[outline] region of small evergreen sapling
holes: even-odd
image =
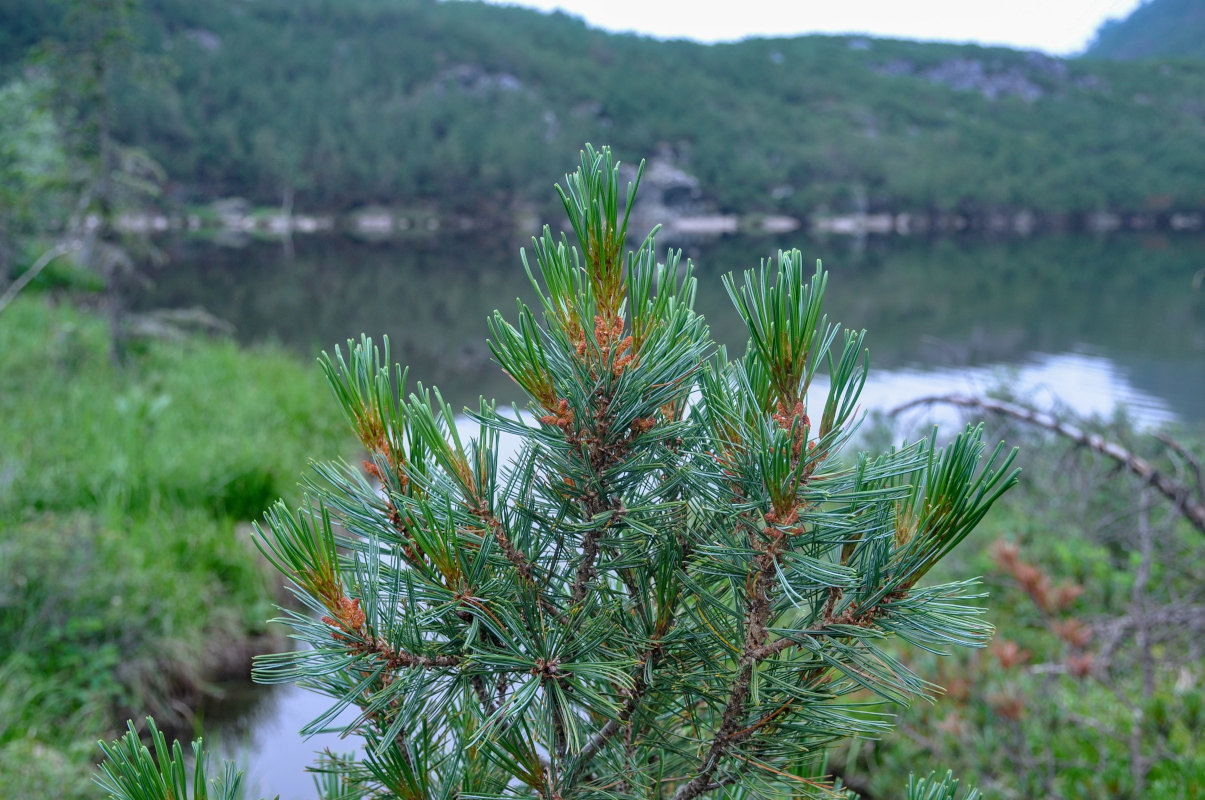
[[[983,645],[992,631],[972,604],[974,580],[924,587],[923,576],[967,535],[1017,476],[1000,446],[985,460],[979,428],[969,428],[940,448],[933,436],[880,455],[845,455],[868,365],[861,332],[844,331],[821,315],[827,273],[807,274],[798,250],[725,283],[750,332],[747,353],[731,360],[693,309],[696,281],[675,252],[658,263],[651,232],[633,252],[624,249],[635,184],[622,197],[611,152],[587,147],[580,166],[559,189],[578,244],[545,228],[524,263],[541,303],[490,319],[492,354],[529,397],[528,409],[501,413],[485,402],[471,414],[477,435],[466,438],[437,390],[406,391],[406,374],[367,339],[322,361],[334,393],[369,455],[363,466],[318,465],[303,509],[270,509],[255,537],[264,554],[290,579],[305,610],[285,612],[285,622],[305,648],[259,660],[255,678],[266,683],[294,682],[333,698],[330,710],[303,730],[318,732],[349,706],[360,712],[343,730],[364,737],[363,753],[321,758],[317,780],[326,798],[655,798],[844,796],[824,778],[826,746],[847,737],[883,735],[891,721],[874,709],[881,700],[905,703],[934,689],[882,647],[892,635],[929,650]],[[105,786],[115,798],[132,798],[154,770],[117,772],[109,761]],[[909,797],[953,798],[958,782],[929,778],[909,786]],[[517,456],[501,464],[500,438],[517,442]],[[821,398],[811,385],[823,367],[830,385]]]

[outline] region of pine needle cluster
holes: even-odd
[[[363,465],[318,465],[302,509],[271,509],[255,535],[263,552],[291,581],[302,608],[283,619],[304,647],[258,661],[258,681],[297,683],[332,698],[330,709],[304,730],[324,730],[348,707],[358,712],[342,730],[363,737],[361,753],[325,756],[316,768],[326,798],[490,798],[690,800],[703,797],[845,797],[825,776],[825,748],[846,737],[883,735],[891,726],[881,701],[905,703],[935,691],[883,646],[893,636],[934,651],[984,644],[992,632],[974,604],[975,581],[926,586],[920,579],[970,532],[1017,476],[1001,446],[986,456],[979,428],[968,428],[940,448],[934,435],[879,455],[847,453],[868,368],[862,332],[843,330],[822,314],[827,273],[807,270],[798,251],[786,252],[725,284],[749,331],[750,345],[740,359],[713,345],[704,319],[693,310],[696,280],[678,252],[657,257],[653,232],[629,251],[626,231],[639,177],[623,194],[612,152],[586,147],[580,168],[559,188],[576,242],[545,229],[523,261],[540,301],[489,321],[494,358],[530,398],[527,408],[502,411],[484,402],[470,414],[473,436],[434,389],[407,390],[407,374],[367,338],[322,360],[336,399],[369,454]],[[954,797],[957,781],[928,778],[908,788],[916,798]],[[827,392],[812,388],[819,373],[827,373]],[[502,439],[518,454],[503,464]]]

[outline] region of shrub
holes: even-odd
[[[336,463],[317,466],[308,501],[295,513],[278,504],[256,534],[263,553],[291,580],[306,611],[286,613],[285,622],[307,648],[259,661],[258,681],[299,683],[333,698],[332,709],[305,729],[318,730],[349,705],[361,711],[345,731],[364,737],[363,754],[324,755],[318,768],[325,797],[568,797],[834,796],[825,776],[825,747],[845,737],[886,733],[890,719],[867,709],[867,700],[910,701],[934,689],[883,649],[891,635],[932,650],[984,644],[991,632],[973,606],[974,580],[924,587],[924,575],[967,535],[1016,477],[1000,446],[985,461],[979,428],[969,428],[940,448],[934,436],[877,455],[845,456],[868,366],[861,333],[839,329],[820,314],[828,276],[818,266],[810,281],[798,250],[725,283],[751,335],[748,352],[736,360],[712,344],[704,320],[692,310],[696,283],[674,252],[657,262],[652,233],[633,252],[623,253],[634,186],[621,198],[613,155],[589,148],[560,193],[579,244],[545,230],[524,262],[543,307],[519,307],[513,323],[494,313],[490,344],[496,360],[530,397],[529,411],[501,412],[486,402],[468,416],[476,432],[470,438],[435,389],[406,393],[406,374],[366,338],[322,362],[339,404],[369,454],[362,467]],[[133,798],[157,771],[132,732],[107,748],[106,787],[114,797]],[[953,797],[957,781],[913,781],[909,797]],[[173,772],[164,745],[159,769]],[[824,367],[828,390],[812,385]],[[503,442],[516,456],[503,464]]]

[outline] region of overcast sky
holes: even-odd
[[[864,33],[874,36],[1003,45],[1069,56],[1084,49],[1103,20],[1124,16],[1141,4],[1139,0],[892,0],[507,0],[506,4],[548,10],[559,9],[585,19],[590,25],[613,31],[632,31],[662,38],[688,38],[706,42],[731,41],[750,36],[789,36],[810,33]]]

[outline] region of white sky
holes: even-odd
[[[1142,0],[911,0],[573,0],[489,0],[549,11],[555,8],[585,19],[589,25],[612,31],[631,31],[661,38],[687,38],[705,42],[731,41],[750,36],[790,36],[808,33],[864,33],[872,36],[1000,45],[1070,56],[1082,50],[1105,19],[1123,17],[1140,5]]]

